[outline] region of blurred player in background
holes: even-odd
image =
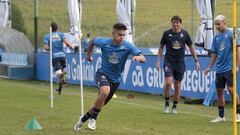
[[[87,33],[87,39],[86,37],[83,41],[83,51],[86,52],[87,52],[87,50],[89,43],[92,38],[92,34],[91,33]]]
[[[52,22],[51,24],[52,30],[52,57],[53,65],[52,65],[54,69],[55,73],[56,73],[59,80],[59,85],[57,89],[56,90],[59,94],[60,95],[61,93],[63,84],[67,82],[66,81],[67,73],[63,71],[66,66],[65,53],[63,49],[63,43],[65,43],[65,44],[73,49],[74,49],[74,46],[69,43],[65,38],[63,33],[56,30],[58,30],[58,26],[56,22]],[[51,49],[49,49],[50,45],[50,33],[49,33],[44,36],[43,46],[43,50],[44,49],[48,51]]]

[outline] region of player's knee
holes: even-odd
[[[180,84],[182,83],[174,83],[174,87],[175,89],[180,87]]]
[[[57,76],[60,77],[62,76],[62,70],[60,69],[56,71]]]
[[[220,98],[220,96],[224,96],[224,89],[219,89],[217,90],[217,94]]]
[[[102,97],[107,98],[109,94],[109,92],[107,92],[103,91],[105,92],[100,92],[99,96],[100,95]]]
[[[165,84],[166,89],[171,89],[171,85],[173,84],[166,82],[166,86]]]

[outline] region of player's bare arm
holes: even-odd
[[[156,65],[156,69],[159,70],[160,70],[160,60],[162,55],[163,49],[162,45],[160,48],[159,46],[157,59]]]
[[[199,71],[200,69],[200,65],[196,54],[195,49],[192,44],[190,47],[189,45],[189,49],[194,59],[194,61],[196,65],[196,70]]]
[[[75,48],[74,45],[70,44],[70,42],[65,39],[62,41],[69,47],[73,49]]]
[[[240,62],[240,45],[238,45],[237,48],[237,72],[239,70]]]
[[[207,68],[204,70],[204,74],[206,75],[211,69],[215,62],[217,58],[217,54],[212,52],[211,55],[210,63],[209,63]]]
[[[93,45],[93,40],[91,40],[90,39],[89,44],[87,51],[87,61],[91,62],[92,60],[91,53],[92,55]]]

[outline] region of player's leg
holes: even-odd
[[[67,76],[67,72],[64,71],[64,70],[66,67],[66,58],[65,57],[61,57],[60,60],[62,73],[61,80],[64,85],[66,82]]]
[[[104,103],[105,106],[112,98],[119,86],[119,83],[110,83],[110,93],[106,99]]]
[[[169,103],[171,92],[172,81],[173,71],[170,65],[168,64],[164,64],[165,81],[164,93],[165,103],[165,107],[164,111],[165,113],[169,113],[170,112],[169,109],[170,111],[169,107]]]
[[[110,84],[110,93],[109,91],[107,96],[106,94],[107,97],[104,97],[105,101],[104,99],[104,103],[103,105],[101,104],[99,107],[100,109],[96,109],[96,107],[99,102],[96,102],[95,104],[95,108],[93,108],[93,112],[90,121],[89,119],[88,127],[89,129],[94,130],[96,129],[96,123],[97,117],[100,111],[102,107],[108,103],[112,98],[117,89],[118,89],[119,83],[110,83],[111,82],[107,83],[107,87],[109,83]],[[98,94],[101,94],[101,90],[100,93]],[[102,100],[101,102],[102,103]]]
[[[87,121],[88,119],[89,121],[88,127],[93,130],[97,129],[96,128],[96,123],[97,117],[101,110],[101,109],[104,105],[104,103],[110,91],[110,87],[108,86],[103,86],[100,88],[100,92],[95,102],[93,107],[91,107],[85,115],[80,117],[80,119],[76,125],[75,125],[74,129],[76,130],[80,130],[83,123]]]
[[[169,103],[171,92],[172,81],[172,77],[165,77],[165,84],[164,93],[165,103],[165,107],[164,111],[165,113],[169,113],[170,111],[169,105],[170,107]]]
[[[218,101],[217,102],[219,110],[219,115],[220,117],[224,117],[224,110],[225,102],[224,93],[224,89],[222,88],[217,88],[217,97]]]
[[[59,93],[60,95],[63,87],[63,86],[66,82],[66,77],[67,75],[65,71],[64,70],[65,66],[66,68],[66,62],[65,57],[59,57],[58,60],[58,67],[61,71],[61,74],[58,75],[59,81],[59,85],[57,90]]]
[[[91,118],[89,119],[88,128],[92,130],[95,130],[96,128],[96,123],[97,117],[100,111],[103,106],[107,104],[112,98],[117,89],[118,89],[119,83],[110,83],[110,92],[107,97],[101,98],[101,101],[96,101],[94,107],[89,111],[91,115]],[[102,104],[98,104],[101,103],[102,103],[102,99],[106,99],[104,101],[104,105]],[[97,107],[100,108],[100,109],[96,109],[98,108],[95,106],[99,106]],[[102,92],[101,93],[102,89],[99,94],[99,96]]]
[[[89,122],[88,127],[93,130],[97,129],[96,128],[96,123],[97,117],[105,103],[105,101],[109,95],[110,91],[110,82],[104,74],[97,72],[96,75],[96,82],[99,88],[99,94],[95,101],[94,105],[89,110],[84,116],[80,117],[80,119],[76,125],[75,125],[74,129],[76,130],[80,130],[83,123],[89,120]]]
[[[173,100],[172,113],[176,114],[178,113],[177,110],[177,105],[179,101],[180,96],[181,82],[181,81],[183,78],[185,70],[185,64],[183,63],[184,64],[180,64],[176,66],[175,67],[173,71],[174,85],[174,93]]]
[[[62,90],[63,84],[61,77],[62,79],[62,70],[60,69],[56,71],[56,73],[58,77],[58,84],[59,84],[57,89],[56,90],[59,94],[60,95]]]
[[[216,73],[216,84],[217,96],[218,112],[218,117],[211,121],[211,122],[218,123],[216,122],[221,122],[225,121],[224,112],[225,101],[224,94],[224,90],[226,82],[226,80],[224,76],[224,73]]]
[[[236,105],[237,111],[236,109],[237,117],[237,122],[240,122],[240,108],[239,97],[237,93],[236,98]],[[232,98],[233,101],[233,86],[227,86],[228,91]]]
[[[177,105],[179,101],[180,93],[181,81],[175,80],[174,83],[174,90],[173,101],[172,112],[175,114],[177,114]]]
[[[223,75],[226,77],[227,81],[227,87],[228,91],[232,98],[233,100],[233,76],[232,71],[230,71],[225,74]],[[238,94],[236,92],[236,103],[237,107],[236,105],[237,110],[236,114],[237,112],[237,122],[240,122],[240,103]]]
[[[62,83],[61,79],[63,75],[61,63],[59,58],[53,58],[53,66],[56,74],[58,78],[59,82],[58,81],[59,85],[58,88],[55,90],[60,94],[61,94],[62,88],[63,83]]]
[[[91,116],[91,117],[88,124],[88,128],[92,130],[95,130],[96,128],[96,122],[98,115],[100,112],[105,103],[105,101],[109,95],[110,93],[110,86],[104,86],[100,87],[100,92],[95,102],[93,107],[91,108],[93,109],[90,109],[89,113]],[[88,117],[84,120],[86,121],[86,119],[90,119]]]
[[[96,121],[98,114],[104,105],[105,103],[105,101],[109,95],[110,91],[110,86],[101,86],[100,88],[100,92],[94,104],[94,106],[90,112],[92,116],[91,118],[94,118]]]

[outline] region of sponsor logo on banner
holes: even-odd
[[[131,61],[131,58],[127,60],[125,65],[125,69],[122,76],[122,81],[118,89],[130,90],[148,93],[159,94],[163,94],[164,84],[165,84],[164,69],[160,68],[159,72],[155,67],[156,61],[156,56],[146,56],[147,63],[143,64]],[[207,66],[206,61],[208,62],[210,58],[199,58],[200,63],[202,67],[201,70],[203,71],[196,71],[193,63],[192,57],[186,57],[186,70],[181,83],[181,96],[201,98],[203,99],[213,83],[215,83],[215,73],[214,69],[205,76],[203,69]],[[102,60],[100,55],[94,53],[92,62],[87,62],[84,54],[82,60],[82,71],[83,81],[84,85],[96,86],[95,79],[95,74],[97,70],[101,67]],[[68,72],[68,76],[67,83],[79,84],[81,79],[80,71],[79,56],[74,54],[69,55],[67,54],[66,64],[67,68],[66,67],[66,72]],[[49,65],[46,64],[46,58],[45,53],[41,54],[37,54],[43,57],[38,57],[38,61],[37,69],[39,73],[37,77],[41,80],[49,80]],[[230,95],[227,95],[226,100],[231,101]],[[55,74],[54,76],[54,81],[58,81]],[[165,60],[163,57],[161,61]],[[172,84],[172,91],[174,88]],[[239,84],[239,78],[237,83]]]
[[[126,88],[127,87],[132,87],[137,88],[137,87],[146,89],[163,89],[164,87],[165,82],[164,71],[163,69],[157,70],[153,67],[145,64],[138,64],[138,65],[130,59],[128,59],[125,65],[125,69],[122,75],[122,81]],[[191,92],[198,93],[204,93],[208,92],[211,84],[215,79],[215,73],[214,71],[210,72],[206,75],[204,75],[204,71],[188,70],[186,70],[183,79],[181,83],[181,91]],[[101,66],[102,61],[101,57],[96,57],[95,62],[88,62],[84,59],[82,60],[83,64],[83,81],[88,82],[94,82],[95,78],[95,73]],[[79,63],[76,58],[73,58],[69,61],[67,61],[68,72],[69,74],[68,79],[75,81],[80,80],[80,68]],[[172,84],[172,89],[174,89],[173,85]]]
[[[165,80],[164,74],[164,70],[162,69],[159,71],[152,67],[147,67],[146,71],[143,66],[135,65],[136,66],[132,65],[130,66],[134,66],[132,71],[130,72],[125,72],[123,80],[124,84],[129,85],[131,85],[130,82],[136,88],[137,87],[143,87],[147,89],[156,88],[164,88]],[[183,81],[182,79],[181,86],[181,91],[196,92],[205,93],[209,91],[210,86],[213,81],[215,81],[215,72],[210,72],[206,75],[204,75],[204,71],[199,71],[199,72],[195,70],[186,70],[184,74]],[[129,80],[130,76],[132,80],[130,81]],[[172,84],[172,89],[174,89],[173,85]],[[128,65],[127,68],[129,70]],[[127,84],[125,83],[127,82],[129,83]]]
[[[80,80],[81,76],[80,78],[80,66],[78,61],[74,58],[73,57],[69,63],[67,60],[67,67],[68,71],[67,71],[69,75],[68,78],[69,79],[74,81],[79,80]],[[89,62],[85,62],[87,61],[84,59],[82,61],[82,71],[83,81],[94,81],[94,74],[95,72],[93,64]]]

